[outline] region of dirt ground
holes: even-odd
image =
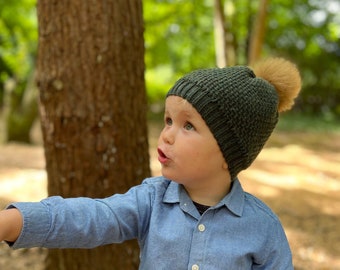
[[[264,201],[277,213],[282,222],[292,249],[295,268],[308,270],[319,269],[340,269],[340,134],[324,134],[284,133],[274,133],[268,143],[255,162],[248,170],[240,174],[240,179],[246,191],[250,192]],[[8,203],[12,201],[38,200],[46,196],[46,174],[44,170],[44,163],[43,150],[41,146],[31,146],[16,144],[0,146],[0,207],[4,207]],[[35,270],[42,270],[46,251],[38,248],[12,251],[2,242],[0,248],[0,269],[20,270],[24,269]],[[151,167],[154,174],[159,174],[159,166],[156,160],[155,137],[151,136],[150,141]],[[151,135],[156,131],[151,129]]]

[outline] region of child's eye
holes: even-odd
[[[194,130],[195,129],[193,125],[191,123],[187,122],[184,127],[185,130]]]
[[[168,117],[166,117],[165,120],[165,124],[169,126],[173,125],[172,124],[172,119]]]

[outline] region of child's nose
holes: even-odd
[[[164,142],[168,144],[173,144],[175,139],[175,131],[173,127],[168,127],[164,128],[162,132],[161,137]]]

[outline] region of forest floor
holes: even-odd
[[[272,208],[279,216],[285,229],[293,254],[295,269],[313,270],[340,269],[340,134],[309,133],[297,132],[292,133],[274,132],[266,146],[257,159],[249,169],[240,174],[240,179],[245,190],[260,198]],[[46,196],[46,177],[43,149],[40,145],[33,146],[17,144],[0,145],[0,208],[12,201],[38,200]],[[37,248],[11,251],[6,244],[0,243],[0,269],[8,270],[42,270],[46,253],[46,250]],[[150,144],[151,166],[154,175],[159,174],[159,167],[156,157],[155,145],[158,129],[150,127]]]

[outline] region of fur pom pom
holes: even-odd
[[[293,106],[294,100],[298,95],[300,91],[301,87],[301,78],[299,72],[297,68],[293,63],[282,58],[270,58],[255,65],[253,69],[256,76],[262,78],[267,81],[274,86],[277,92],[279,97],[279,101],[278,110],[280,112],[288,110]]]

